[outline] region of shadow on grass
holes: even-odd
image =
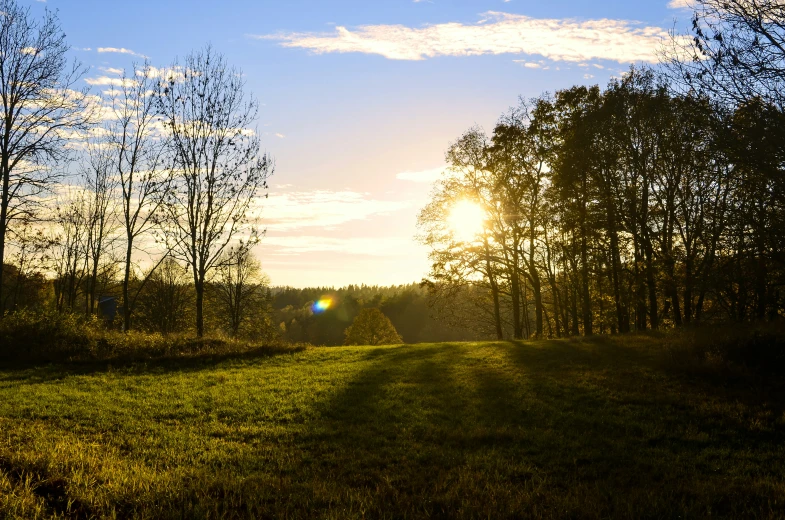
[[[783,465],[766,463],[779,452],[783,432],[774,415],[764,426],[741,416],[732,399],[707,393],[707,387],[664,373],[650,347],[658,338],[641,335],[629,347],[614,339],[601,338],[540,342],[504,342],[474,346],[465,344],[390,348],[368,352],[373,364],[323,407],[323,420],[314,427],[309,442],[332,446],[329,468],[339,468],[341,484],[357,490],[372,490],[379,510],[412,511],[424,506],[427,516],[444,516],[473,504],[478,515],[489,489],[498,494],[508,492],[507,503],[526,510],[534,497],[542,504],[558,504],[569,516],[586,508],[581,516],[657,516],[718,514],[733,517],[741,511],[768,511],[772,505],[768,485],[779,486],[785,478]],[[429,506],[416,503],[416,496],[431,496]],[[539,481],[539,495],[531,488]]]

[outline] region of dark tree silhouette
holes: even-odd
[[[257,238],[251,217],[261,191],[267,188],[266,180],[273,170],[271,159],[261,151],[259,137],[252,128],[257,114],[257,102],[244,93],[242,74],[239,70],[228,66],[224,58],[209,47],[187,56],[182,65],[174,64],[165,80],[158,84],[159,108],[170,136],[170,145],[175,176],[165,206],[169,217],[166,226],[166,236],[171,253],[191,267],[196,293],[196,332],[201,337],[204,333],[203,305],[206,276],[216,267],[223,252],[238,235],[247,231],[246,240],[252,243]]]
[[[40,197],[57,177],[55,168],[67,158],[70,149],[65,145],[74,132],[86,128],[91,122],[93,112],[90,108],[85,90],[75,90],[75,85],[86,71],[76,62],[69,66],[65,55],[69,49],[55,13],[46,10],[42,20],[32,18],[29,8],[21,6],[16,0],[0,0],[0,121],[0,266],[4,261],[8,233],[13,231],[13,222],[33,218],[41,201]],[[0,302],[2,302],[3,276],[0,268]],[[0,309],[1,319],[5,309]]]
[[[171,184],[172,172],[171,164],[165,164],[165,154],[169,141],[167,135],[159,131],[160,116],[157,111],[157,102],[154,96],[149,95],[161,81],[168,79],[165,71],[160,71],[146,63],[141,67],[134,66],[132,77],[122,76],[118,86],[108,91],[109,104],[113,117],[106,125],[108,146],[107,159],[113,172],[117,175],[121,193],[121,206],[125,244],[122,289],[123,330],[130,330],[132,313],[135,305],[135,297],[131,295],[130,284],[134,269],[132,255],[139,248],[137,240],[152,229],[161,219],[161,209],[165,195]]]

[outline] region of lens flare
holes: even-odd
[[[331,298],[322,298],[313,304],[312,309],[314,313],[321,313],[327,310],[332,306],[333,302]]]
[[[454,237],[458,240],[464,242],[468,242],[472,240],[483,231],[486,218],[485,212],[480,205],[470,200],[463,199],[455,203],[448,218],[448,222]]]

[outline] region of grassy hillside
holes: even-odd
[[[149,363],[118,368],[102,364],[0,370],[0,517],[107,517],[178,518],[317,517],[331,518],[508,517],[578,518],[781,517],[785,514],[785,405],[781,386],[740,380],[723,385],[675,371],[662,363],[661,340],[644,335],[603,339],[522,343],[475,343],[380,347],[315,348],[278,356]]]

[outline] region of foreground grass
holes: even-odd
[[[660,363],[660,339],[630,335],[622,338],[522,343],[476,343],[381,347],[319,348],[272,357],[140,364],[118,368],[104,364],[0,370],[0,517],[171,518],[321,517],[325,518],[514,517],[573,518],[785,517],[785,414],[782,387],[741,382],[723,386],[667,369]]]

